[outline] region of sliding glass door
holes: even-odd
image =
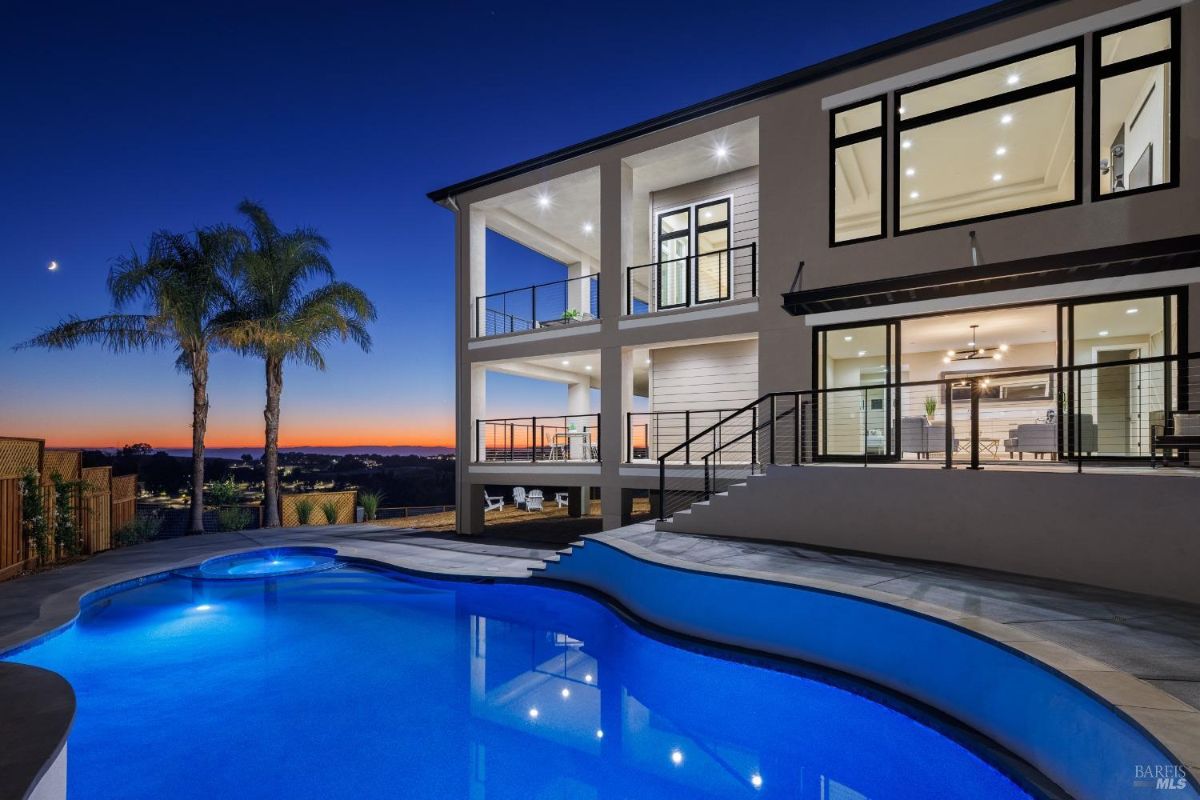
[[[895,391],[892,387],[896,368],[895,357],[898,338],[896,322],[868,326],[822,330],[817,335],[818,387],[831,390],[818,395],[817,455],[835,460],[849,458],[874,460],[893,458],[896,452],[893,429]]]

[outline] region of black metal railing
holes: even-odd
[[[982,469],[985,464],[1042,465],[1057,462],[1083,472],[1085,464],[1146,463],[1159,454],[1187,465],[1200,466],[1200,457],[1185,449],[1190,435],[1200,436],[1200,354],[1150,357],[1036,370],[1015,369],[876,385],[768,393],[658,456],[660,518],[720,492],[771,465],[800,465],[814,462],[891,463],[901,462]]]
[[[476,298],[475,336],[479,338],[551,327],[559,327],[597,319],[600,315],[599,300],[598,273],[483,295]]]
[[[626,462],[646,460],[655,461],[662,454],[675,449],[676,445],[689,441],[693,433],[710,427],[738,409],[734,408],[717,409],[641,412],[628,412],[626,418]],[[691,455],[686,447],[680,458],[685,461]]]
[[[600,462],[600,418],[598,414],[579,415],[545,416],[476,420],[476,462]]]
[[[678,308],[757,297],[757,242],[728,249],[629,267],[626,271],[626,315],[637,315]]]

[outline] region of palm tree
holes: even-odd
[[[312,229],[301,227],[289,232],[281,231],[261,205],[245,200],[237,208],[248,220],[250,246],[240,253],[235,265],[239,294],[237,307],[222,319],[222,335],[239,351],[264,359],[266,384],[264,468],[265,526],[279,527],[278,439],[284,362],[293,361],[325,370],[325,360],[320,348],[335,340],[352,341],[368,352],[372,343],[365,324],[375,319],[375,308],[363,292],[352,285],[334,280],[334,272],[328,257],[329,243]],[[324,281],[313,287],[313,281]]]
[[[173,348],[177,354],[176,367],[191,377],[193,407],[192,442],[191,533],[203,533],[204,444],[209,406],[207,391],[210,348],[219,341],[219,330],[215,319],[229,308],[234,299],[230,281],[235,257],[245,241],[244,233],[230,226],[216,226],[185,234],[162,231],[151,234],[145,258],[135,251],[115,261],[108,278],[108,289],[117,311],[140,299],[146,304],[146,314],[114,313],[86,320],[74,315],[17,347],[70,349],[82,344],[97,343],[116,353],[138,350]]]

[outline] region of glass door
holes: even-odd
[[[1173,310],[1175,298],[1172,294],[1064,304],[1064,360],[1067,365],[1081,368],[1071,374],[1067,390],[1066,429],[1061,440],[1066,457],[1149,458],[1151,430],[1165,421],[1173,405],[1174,364],[1156,359],[1177,353]]]
[[[658,215],[658,226],[659,259],[657,266],[657,309],[666,309],[690,305],[689,264],[691,236],[691,209],[685,208]]]
[[[829,460],[889,460],[895,458],[897,451],[894,430],[896,392],[894,387],[896,370],[897,324],[890,322],[871,326],[822,330],[817,333],[817,387],[823,390],[817,397],[818,419],[816,453]]]
[[[695,282],[697,303],[715,302],[728,300],[730,296],[730,201],[726,199],[699,205],[696,209],[696,269]]]

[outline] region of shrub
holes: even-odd
[[[328,524],[333,524],[337,521],[338,515],[338,507],[337,503],[331,500],[327,500],[320,505]]]
[[[76,526],[75,498],[84,484],[78,481],[67,481],[57,471],[51,475],[54,488],[54,537],[56,545],[66,554],[70,556],[78,555],[82,548],[79,533]]]
[[[43,495],[37,472],[28,469],[21,478],[19,490],[22,497],[22,527],[27,538],[34,546],[39,562],[44,563],[51,553],[51,546],[48,522],[43,512]]]
[[[114,546],[128,546],[138,544],[156,538],[161,530],[162,518],[156,514],[145,516],[139,516],[113,533]]]
[[[232,506],[241,500],[242,492],[236,485],[231,477],[224,481],[214,482],[208,485],[205,490],[207,500],[209,505],[220,507],[225,506]]]
[[[315,506],[311,499],[306,497],[298,500],[295,505],[295,509],[299,525],[308,525],[311,516]]]
[[[365,492],[359,494],[359,503],[363,508],[366,521],[375,521],[378,511],[383,499],[383,494],[376,492]]]
[[[245,507],[237,506],[226,506],[218,509],[218,523],[221,530],[229,532],[243,530],[250,525],[252,517],[251,511]]]

